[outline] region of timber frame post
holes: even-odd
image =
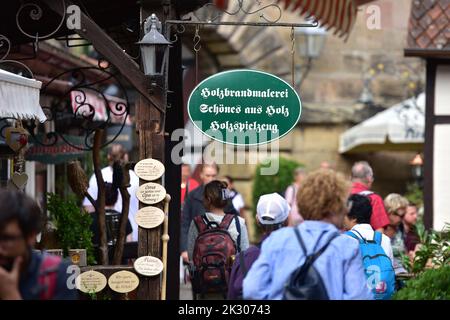
[[[164,129],[167,95],[167,88],[151,87],[151,81],[140,69],[138,64],[128,55],[124,52],[122,48],[87,15],[81,12],[81,29],[74,30],[79,35],[90,42],[98,52],[117,68],[120,72],[140,94],[137,105],[136,114],[136,128],[139,138],[139,159],[154,158],[164,163],[165,147],[165,133]],[[161,240],[162,226],[151,229],[144,229],[139,227],[138,246],[138,257],[150,255],[162,259],[162,244]],[[150,300],[161,300],[161,275],[149,277],[139,276],[140,282],[137,292],[137,299]],[[162,22],[169,19],[169,13],[174,11],[170,1],[164,1],[164,5],[157,8],[145,8],[145,1],[141,1],[140,20],[144,20],[152,13],[156,13]],[[44,0],[48,7],[63,17],[65,8],[61,8],[59,0]],[[122,270],[124,266],[115,266],[108,269],[115,268]],[[163,180],[159,179],[153,182],[161,184]],[[155,206],[162,208],[163,201]],[[72,5],[72,1],[67,1],[67,6]],[[145,183],[141,179],[140,184]]]

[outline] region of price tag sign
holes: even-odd
[[[124,271],[119,271],[111,275],[108,280],[108,284],[111,289],[116,292],[121,293],[128,293],[134,291],[138,287],[139,283],[139,278],[133,273],[129,271],[123,270]]]
[[[152,181],[158,179],[163,175],[165,171],[165,167],[164,166],[160,161],[153,159],[145,159],[138,162],[135,167],[134,170],[137,176],[142,179],[148,181]]]
[[[165,197],[166,196],[166,192],[165,188],[161,185],[156,183],[149,182],[140,186],[138,190],[136,195],[139,200],[140,201],[145,204],[152,205],[162,201]]]
[[[140,274],[146,276],[153,276],[157,275],[161,273],[163,269],[163,264],[161,260],[155,257],[151,256],[144,256],[135,260],[134,265],[134,269]]]
[[[160,209],[156,207],[150,206],[142,208],[136,213],[135,218],[135,220],[138,225],[143,228],[148,229],[154,228],[162,224],[164,220],[165,216],[164,212]]]
[[[76,278],[75,283],[77,289],[85,293],[90,293],[94,292],[96,293],[101,291],[105,288],[107,284],[107,280],[105,276],[101,273],[96,271],[92,271],[83,272]]]

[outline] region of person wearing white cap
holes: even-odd
[[[291,209],[287,201],[277,193],[261,195],[257,204],[257,210],[256,218],[258,225],[263,229],[263,236],[261,241],[257,246],[252,246],[243,252],[238,254],[233,265],[230,277],[227,297],[229,300],[242,299],[243,281],[244,278],[254,261],[258,258],[262,241],[266,238],[273,232],[285,226],[287,226],[289,213]]]

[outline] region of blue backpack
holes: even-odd
[[[395,272],[390,258],[385,253],[381,246],[382,236],[380,232],[375,231],[373,240],[366,240],[357,230],[353,230],[345,233],[359,241],[363,261],[364,269],[367,279],[367,284],[372,291],[376,300],[389,300],[395,291]],[[359,238],[354,232],[358,233]]]

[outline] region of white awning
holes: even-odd
[[[46,121],[46,117],[39,103],[41,82],[36,80],[23,77],[0,69],[0,117],[11,117],[19,119],[37,119],[41,122]]]
[[[340,140],[339,153],[350,153],[376,151],[383,150],[406,150],[415,151],[422,146],[424,142],[425,120],[425,94],[421,93],[417,98],[413,98],[406,100],[383,111],[353,127],[340,136]]]

